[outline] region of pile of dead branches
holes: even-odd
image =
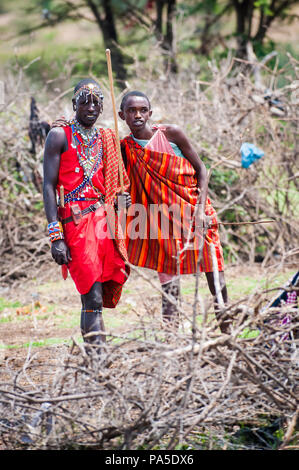
[[[156,322],[145,319],[119,336],[109,334],[101,355],[86,355],[84,348],[74,340],[70,346],[52,348],[51,361],[44,364],[30,348],[23,365],[18,370],[8,361],[3,361],[0,370],[0,441],[3,448],[50,449],[172,449],[176,448],[203,449],[298,449],[297,421],[298,417],[298,386],[299,360],[294,338],[299,325],[298,310],[285,305],[279,309],[259,309],[261,292],[242,306],[230,306],[229,315],[235,319],[231,334],[220,335],[213,318],[205,307],[182,306],[181,328],[175,332]],[[286,315],[292,315],[292,321],[287,323],[280,321]]]
[[[45,220],[42,201],[42,149],[40,144],[34,153],[29,137],[30,119],[30,93],[25,93],[22,72],[18,79],[12,76],[5,84],[5,102],[0,107],[0,130],[1,134],[0,143],[0,210],[1,214],[0,231],[0,252],[1,260],[0,277],[2,285],[24,277],[31,273],[44,262],[49,251],[49,247],[45,230]]]

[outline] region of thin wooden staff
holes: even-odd
[[[60,207],[64,208],[64,188],[62,184],[60,187]]]
[[[211,227],[219,225],[248,225],[257,224],[270,223],[277,222],[274,220],[260,220],[258,221],[238,222],[219,222],[216,224],[210,224],[209,227]]]
[[[115,100],[113,82],[113,78],[111,60],[111,54],[110,49],[106,49],[106,54],[109,80],[112,103],[114,119],[115,130],[117,150],[118,154],[119,170],[120,183],[121,189],[121,193],[125,192],[124,191],[123,176],[122,162],[122,158],[120,144],[118,129],[118,124]]]

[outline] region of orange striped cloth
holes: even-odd
[[[214,244],[219,271],[224,271],[223,253],[219,237],[216,213],[208,197],[206,203],[205,214],[209,216],[212,226],[207,232],[202,249],[202,239],[196,237],[191,249],[183,250],[179,260],[179,252],[185,247],[188,239],[188,230],[194,227],[191,222],[198,195],[197,183],[194,169],[187,159],[164,153],[156,152],[140,146],[130,135],[121,141],[122,149],[127,161],[127,171],[131,184],[132,210],[129,210],[127,220],[127,234],[126,238],[128,257],[131,264],[169,274],[189,274],[197,272],[197,262],[200,255],[200,270],[206,272],[213,272],[212,255],[210,245]],[[141,204],[146,214],[146,221],[143,225],[143,230],[138,231],[140,236],[136,236],[136,221],[139,215],[132,212],[135,204]],[[169,209],[175,208],[174,213]],[[155,217],[160,212],[161,216]]]
[[[103,168],[105,183],[105,207],[107,223],[114,236],[113,236],[115,244],[121,256],[125,262],[128,261],[127,251],[121,226],[114,208],[114,199],[116,194],[120,193],[121,190],[119,172],[118,156],[115,133],[110,129],[99,128],[102,140],[103,148]],[[108,308],[114,308],[119,301],[121,296],[123,285],[117,283],[111,280],[103,283],[103,305]],[[122,164],[124,190],[128,190],[129,185],[130,183],[126,172],[123,163]],[[125,267],[127,278],[129,275],[131,271],[127,263]]]

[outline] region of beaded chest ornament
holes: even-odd
[[[99,134],[97,128],[87,129],[80,125],[76,119],[70,122],[72,133],[72,146],[76,148],[79,165],[83,170],[84,178],[81,184],[65,196],[65,203],[72,201],[84,200],[86,192],[91,188],[98,193],[100,192],[94,186],[92,182],[92,178],[97,171],[102,160],[103,150],[101,139],[99,139]]]

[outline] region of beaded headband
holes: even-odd
[[[74,94],[72,98],[76,100],[76,103],[80,97],[86,95],[86,101],[89,95],[103,101],[104,97],[101,90],[100,89],[96,84],[90,83],[89,84],[85,84],[80,87]]]

